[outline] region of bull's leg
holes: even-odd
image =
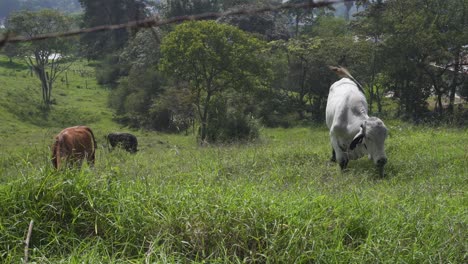
[[[88,156],[87,160],[90,167],[94,167],[95,159],[95,151],[94,151]]]
[[[332,146],[332,156],[330,160],[330,161],[335,162],[336,162],[336,154],[334,149],[333,148]]]
[[[348,156],[346,152],[346,148],[341,147],[338,141],[335,137],[331,136],[331,140],[333,148],[335,155],[336,160],[339,164],[341,169],[345,169],[348,163]]]

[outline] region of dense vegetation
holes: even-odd
[[[182,25],[145,29],[132,28],[83,34],[79,43],[74,39],[52,39],[32,45],[5,45],[3,52],[11,58],[34,54],[36,59],[28,62],[42,82],[43,102],[46,109],[54,102],[52,88],[57,78],[75,57],[97,60],[96,77],[99,83],[111,89],[109,104],[116,112],[115,120],[130,127],[164,131],[180,132],[198,126],[200,142],[232,141],[255,138],[259,123],[271,127],[287,127],[303,122],[322,121],[329,86],[337,79],[328,69],[328,65],[345,65],[365,87],[371,112],[381,116],[391,116],[414,122],[465,125],[468,113],[462,103],[467,93],[466,63],[467,18],[468,3],[464,0],[450,1],[419,1],[395,0],[390,1],[360,1],[345,3],[348,14],[353,4],[361,9],[352,20],[335,17],[332,8],[301,9],[257,15],[250,14],[222,17],[216,22],[194,22]],[[6,21],[6,28],[18,35],[32,36],[49,32],[64,31],[76,26],[90,27],[110,24],[119,24],[154,16],[162,18],[228,10],[250,4],[258,7],[266,4],[277,5],[280,1],[166,1],[157,4],[149,0],[113,1],[94,1],[80,0],[83,10],[83,16],[69,18],[51,11],[12,13]],[[391,96],[398,109],[385,109],[384,96]],[[234,128],[242,133],[229,133]],[[64,55],[49,59],[52,54]]]
[[[466,99],[468,84],[466,74],[468,1],[464,0],[389,0],[346,2],[346,20],[329,8],[231,16],[214,21],[192,22],[158,28],[135,28],[82,35],[78,38],[54,39],[30,43],[6,44],[0,48],[0,248],[0,263],[16,263],[25,257],[24,241],[30,221],[34,223],[28,253],[31,262],[42,263],[169,263],[180,262],[241,263],[329,263],[465,263],[467,258],[466,176],[468,172],[468,140]],[[364,86],[371,112],[384,120],[390,132],[386,145],[389,160],[384,178],[378,177],[372,162],[366,159],[351,162],[345,172],[329,160],[331,154],[328,133],[323,120],[329,85],[338,79],[328,70],[328,65],[345,65]],[[280,4],[276,0],[154,1],[141,0],[97,1],[80,0],[82,15],[70,15],[54,10],[39,10],[46,1],[5,1],[38,3],[37,8],[10,14],[4,24],[14,35],[31,36],[43,33],[132,21],[157,14],[162,18],[228,10],[246,5]],[[66,126],[85,124],[92,128],[98,142],[96,166],[54,171],[50,161],[50,147],[53,136]],[[112,131],[130,131],[138,137],[140,151],[133,155],[120,150],[110,151],[103,136]],[[352,19],[348,14],[353,5],[360,11]]]
[[[386,178],[378,178],[371,162],[366,159],[352,162],[348,171],[341,173],[335,164],[328,162],[330,152],[327,129],[322,125],[310,128],[261,129],[261,138],[254,143],[199,147],[192,136],[137,132],[141,151],[134,155],[121,151],[108,152],[102,137],[104,133],[116,129],[115,124],[104,125],[105,117],[90,124],[98,136],[99,149],[95,168],[57,172],[50,166],[48,147],[53,136],[59,129],[30,127],[3,134],[2,142],[0,196],[0,260],[5,263],[18,262],[24,255],[23,241],[30,220],[34,220],[29,260],[44,263],[102,262],[106,263],[177,262],[327,262],[361,263],[366,262],[434,262],[463,263],[466,257],[466,177],[468,170],[466,145],[468,134],[466,130],[456,129],[417,127],[400,122],[386,122],[391,132],[387,145],[389,161]],[[79,106],[81,101],[72,104]]]

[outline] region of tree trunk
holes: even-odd
[[[298,111],[299,117],[301,120],[304,119],[304,109],[305,104],[304,100],[305,94],[305,89],[307,74],[307,67],[303,65],[307,65],[307,61],[303,58],[301,58],[302,75],[301,79],[300,90],[298,100]]]
[[[372,83],[372,81],[369,87],[368,86],[369,95],[368,106],[368,110],[369,114],[372,114],[373,112],[374,93]]]
[[[296,15],[295,24],[295,36],[297,37],[299,35],[299,31],[300,15],[298,14]]]
[[[382,113],[382,95],[379,88],[381,87],[378,85],[374,86],[376,87],[376,101],[378,109],[378,113]]]
[[[48,79],[48,75],[45,71],[44,67],[38,66],[34,66],[36,73],[40,79],[42,91],[42,96],[43,102],[45,106],[48,106],[50,102],[49,88],[48,86],[49,82]]]
[[[211,99],[211,91],[208,89],[207,95],[205,99],[204,107],[202,116],[201,117],[201,129],[200,133],[201,139],[201,143],[205,142],[207,137],[208,119],[208,109],[209,103]]]
[[[373,110],[374,92],[374,87],[376,67],[376,55],[375,46],[372,51],[372,68],[371,79],[368,90],[369,92],[369,103],[368,101],[369,107],[369,114],[372,114]],[[376,43],[376,41],[373,42]]]
[[[437,97],[438,113],[441,114],[443,113],[442,95],[439,93],[438,92]]]
[[[458,83],[458,75],[460,68],[460,60],[459,57],[454,66],[453,76],[451,84],[449,90],[449,99],[448,112],[451,114],[453,114],[454,110],[455,99],[456,91],[457,86],[461,83]]]

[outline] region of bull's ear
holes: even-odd
[[[358,144],[362,143],[363,140],[365,136],[365,124],[361,125],[361,126],[360,130],[353,139],[353,140],[350,145],[350,150],[351,150],[355,149]]]

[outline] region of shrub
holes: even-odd
[[[118,63],[119,59],[118,56],[113,55],[109,55],[101,62],[99,64],[95,69],[96,69],[96,77],[98,84],[105,85],[115,85],[117,81],[121,74],[121,67]]]
[[[213,107],[211,107],[212,111],[210,110],[207,131],[207,140],[210,142],[225,142],[229,143],[239,141],[250,141],[259,137],[259,126],[257,120],[253,117],[251,113],[246,113],[240,110],[243,108],[228,107],[226,102],[222,100],[215,100]]]

